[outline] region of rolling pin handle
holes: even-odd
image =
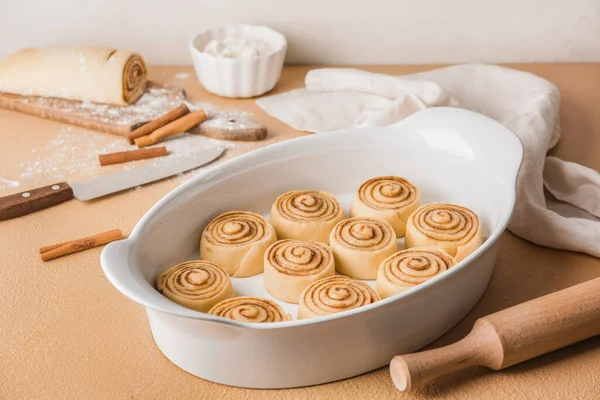
[[[431,350],[394,357],[390,364],[390,373],[394,384],[399,391],[409,392],[414,388],[424,383],[456,370],[471,366],[481,365],[494,369],[498,369],[502,363],[502,345],[492,326],[484,320],[478,320],[472,331],[463,339],[447,346]]]
[[[494,370],[499,370],[581,341],[600,334],[600,277],[592,280],[537,298],[478,319],[469,335],[457,343],[433,350],[395,357],[390,364],[390,371],[395,384],[401,391],[407,391],[419,384],[459,368],[474,365],[486,366]]]

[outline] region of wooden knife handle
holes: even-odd
[[[394,357],[390,365],[390,372],[395,385],[400,391],[410,391],[413,387],[454,370],[473,365],[485,366],[494,370],[499,370],[595,336],[600,335],[600,277],[592,280],[549,294],[478,319],[469,335],[458,342],[437,349]]]
[[[0,198],[0,221],[9,219],[21,216],[54,206],[69,200],[73,198],[73,189],[65,182],[61,182],[43,187],[3,197]]]

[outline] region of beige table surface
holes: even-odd
[[[392,385],[387,368],[335,383],[290,390],[247,390],[222,386],[189,375],[172,364],[161,354],[152,340],[144,309],[119,293],[106,279],[99,264],[100,247],[42,264],[37,253],[40,246],[117,228],[129,233],[143,214],[162,196],[188,178],[188,174],[85,204],[75,200],[38,213],[0,223],[0,399],[208,399],[286,398],[305,399],[353,398],[446,399],[600,399],[600,338],[596,338],[499,372],[473,368],[449,375],[425,386],[413,395],[398,393]],[[124,139],[0,110],[0,185],[0,196],[55,182],[57,177],[76,179],[108,170],[89,169],[97,147],[106,146]],[[538,247],[505,232],[502,238],[502,249],[490,286],[482,299],[468,316],[433,346],[449,343],[464,336],[478,317],[568,286],[600,276],[600,260],[584,255]],[[513,65],[513,67],[533,72],[557,84],[562,94],[561,112],[563,136],[553,154],[600,170],[600,64]],[[239,144],[229,150],[225,160],[257,147],[302,134],[263,114],[251,100],[226,100],[207,94],[198,83],[190,67],[151,68],[150,77],[155,81],[184,84],[190,99],[230,108],[251,110],[269,129],[269,139],[257,144]],[[275,92],[282,92],[302,85],[308,67],[286,67]],[[372,71],[401,74],[423,70],[432,67],[386,66],[367,68]]]

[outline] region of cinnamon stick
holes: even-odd
[[[158,143],[168,137],[185,132],[193,127],[206,120],[207,116],[204,110],[198,110],[198,111],[190,113],[156,130],[150,134],[134,139],[139,149],[145,147]]]
[[[155,147],[132,150],[98,155],[98,159],[101,166],[109,165],[150,158],[164,156],[168,154],[167,148],[164,145],[159,147]]]
[[[88,249],[114,241],[123,239],[123,235],[120,229],[116,229],[100,233],[95,235],[75,240],[59,243],[53,245],[41,247],[39,251],[42,261],[47,261],[59,257]]]
[[[134,144],[135,139],[139,137],[147,135],[160,128],[182,117],[190,112],[188,108],[185,104],[183,104],[163,115],[158,118],[147,123],[136,129],[128,134],[127,136],[130,142],[130,144]]]
[[[60,247],[70,243],[74,241],[71,240],[69,241],[68,241],[42,247],[41,247],[39,251],[41,256],[41,254]]]

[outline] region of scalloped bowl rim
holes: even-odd
[[[241,24],[237,25],[227,25],[219,26],[207,29],[199,33],[189,40],[188,44],[191,51],[195,52],[198,56],[213,60],[217,62],[232,63],[240,63],[244,60],[255,60],[268,58],[287,50],[287,40],[283,34],[265,25],[245,24]],[[195,42],[201,37],[217,31],[231,29],[243,29],[241,28],[259,29],[267,31],[270,36],[278,38],[275,40],[271,40],[272,38],[265,39],[273,46],[273,50],[267,54],[256,56],[241,58],[223,58],[214,56],[199,49]]]

